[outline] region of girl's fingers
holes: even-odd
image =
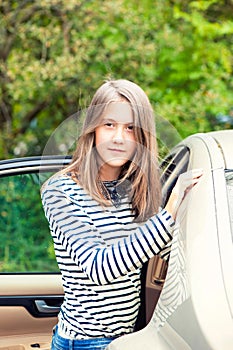
[[[203,170],[201,169],[195,169],[186,172],[180,175],[174,188],[169,199],[168,203],[166,207],[169,212],[170,210],[170,212],[175,219],[178,209],[186,196],[194,186],[198,183],[200,179],[203,174]]]

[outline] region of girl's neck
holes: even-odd
[[[113,181],[118,179],[120,174],[120,170],[122,169],[117,168],[115,169],[111,167],[103,166],[102,167],[99,174],[101,182],[102,181]]]
[[[106,182],[104,181],[109,182],[107,181],[111,182],[109,181],[114,181],[118,180],[118,176],[120,175],[115,176],[107,175],[106,173],[106,176],[101,176],[100,174],[100,179],[102,182]]]

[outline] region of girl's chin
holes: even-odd
[[[107,161],[102,165],[110,168],[119,168],[125,165],[128,161],[128,159],[114,159],[116,160]]]

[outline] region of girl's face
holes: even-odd
[[[100,160],[100,176],[101,180],[113,180],[117,179],[121,171],[122,166],[129,160],[131,159],[135,152],[136,148],[136,143],[134,126],[133,113],[130,104],[125,101],[120,101],[118,102],[111,102],[107,107],[103,115],[99,126],[95,130],[95,144]]]

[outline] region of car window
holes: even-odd
[[[171,153],[161,162],[160,167],[162,173],[161,178],[163,197],[163,201],[162,206],[164,207],[177,180],[179,175],[184,172],[187,171],[189,159],[189,149],[185,146],[181,146],[176,149]]]
[[[233,237],[233,170],[229,170],[227,171],[226,172],[226,177],[227,187],[227,191],[228,201],[229,209],[231,224],[231,232]]]
[[[1,204],[0,209],[0,273],[31,272],[59,272],[55,258],[52,239],[49,230],[48,223],[44,215],[40,197],[41,177],[43,181],[52,174],[48,172],[39,175],[39,173],[23,174],[1,177],[0,182],[0,200]]]

